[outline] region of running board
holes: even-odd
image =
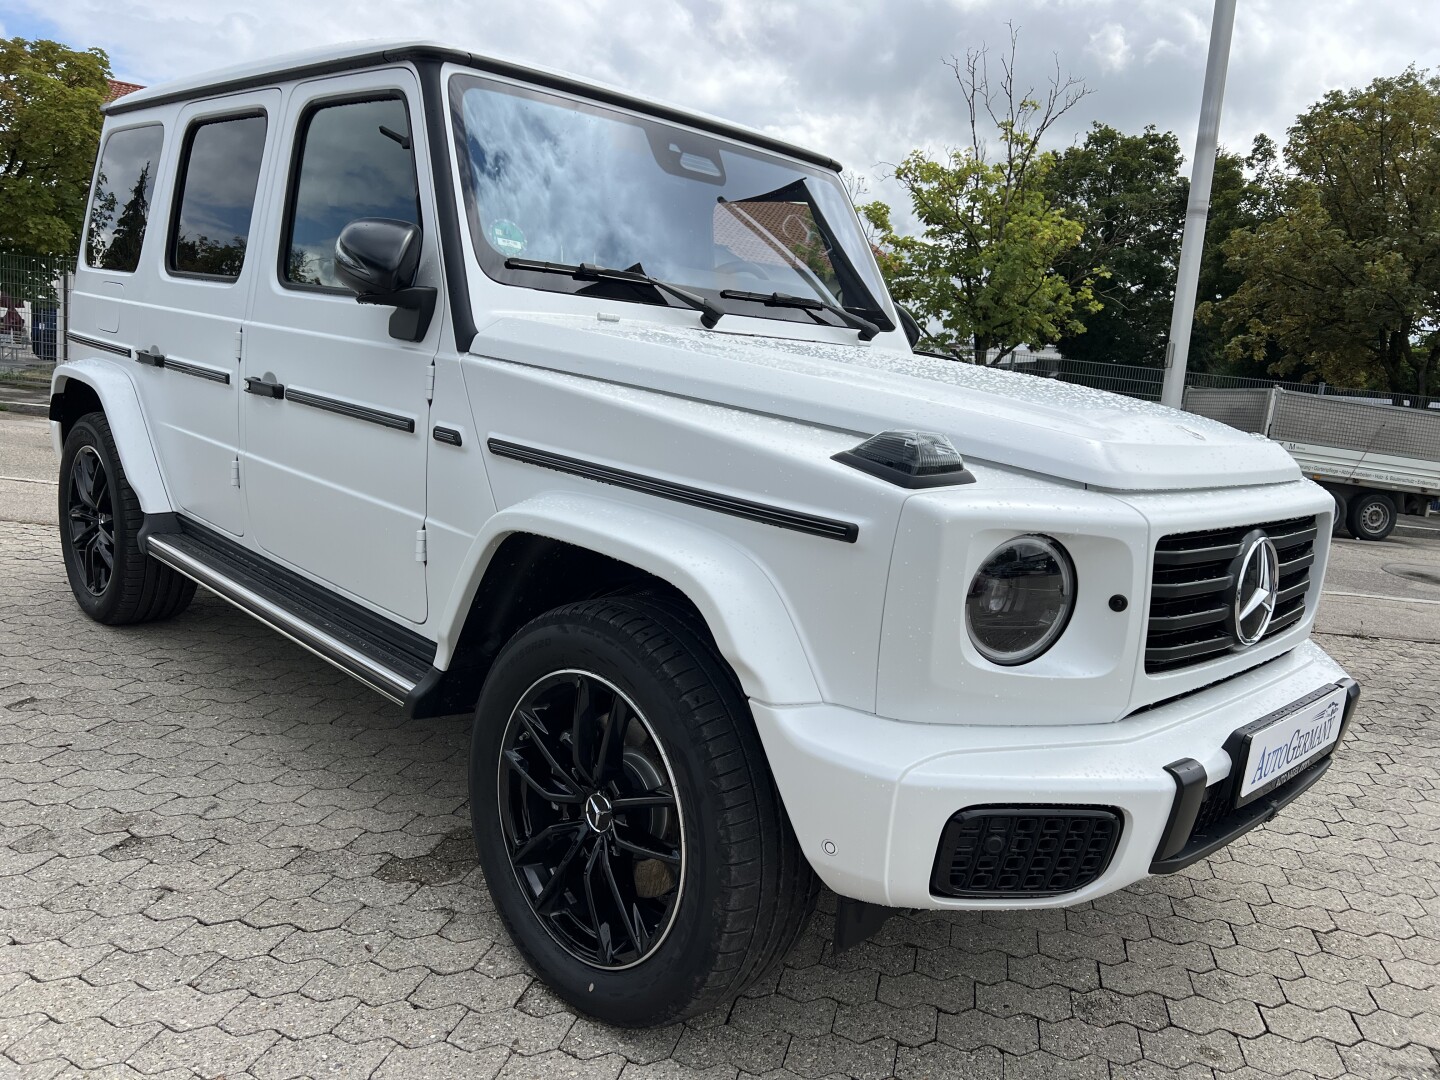
[[[190,521],[178,519],[179,531],[147,532],[145,538],[148,554],[396,703],[405,706],[416,687],[431,671],[436,645],[407,628],[394,623],[232,541]]]

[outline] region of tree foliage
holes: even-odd
[[[1128,135],[1097,121],[1082,142],[1062,152],[1044,180],[1050,202],[1083,227],[1081,242],[1060,257],[1058,269],[1068,280],[1080,279],[1102,265],[1107,273],[1094,286],[1094,299],[1102,306],[1083,315],[1084,333],[1064,333],[1056,343],[1065,356],[1083,360],[1156,365],[1163,363],[1188,186],[1181,172],[1182,154],[1176,135],[1147,126],[1139,135]]]
[[[1056,269],[1061,259],[1079,244],[1084,227],[1048,202],[1045,179],[1055,163],[1054,155],[1039,149],[1044,132],[1087,93],[1082,83],[1055,72],[1043,97],[1017,83],[1015,73],[1017,38],[1012,28],[1009,52],[999,60],[999,78],[992,84],[986,49],[949,61],[969,113],[970,145],[936,157],[917,149],[896,167],[893,175],[908,194],[921,234],[903,236],[895,230],[890,207],[876,200],[860,208],[879,242],[881,267],[896,298],[910,307],[927,331],[929,346],[970,353],[979,362],[997,363],[1021,344],[1041,345],[1083,330],[1079,316],[1096,308],[1091,270],[1069,278]],[[1000,136],[993,156],[984,135],[992,126]]]
[[[1218,308],[1225,327],[1235,334],[1228,348],[1233,355],[1268,361],[1271,373],[1315,376],[1340,385],[1377,386],[1398,393],[1429,394],[1440,353],[1440,80],[1412,68],[1396,77],[1380,78],[1361,89],[1330,92],[1291,126],[1284,150],[1285,171],[1274,169],[1266,180],[1276,216],[1256,226],[1235,231],[1224,244],[1229,266],[1243,282]]]
[[[31,253],[75,252],[102,124],[100,109],[107,89],[110,62],[101,49],[75,51],[51,40],[0,39],[0,246]]]

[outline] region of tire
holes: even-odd
[[[1332,523],[1332,537],[1347,535],[1349,531],[1347,518],[1348,510],[1348,502],[1345,496],[1336,492],[1331,492],[1335,504],[1334,517]]]
[[[1351,497],[1347,518],[1347,524],[1352,536],[1358,540],[1375,541],[1383,540],[1391,534],[1397,522],[1397,514],[1395,505],[1388,496],[1377,492],[1361,492]]]
[[[107,420],[102,412],[92,412],[80,418],[72,427],[64,442],[59,473],[59,512],[61,543],[67,575],[78,604],[94,620],[112,626],[170,618],[186,608],[194,594],[196,584],[150,557],[139,548],[138,536],[144,517],[137,497],[128,483]]]
[[[553,991],[580,1011],[613,1026],[656,1026],[695,1015],[735,997],[783,958],[803,930],[814,907],[818,885],[789,824],[743,694],[696,617],[654,599],[619,597],[561,606],[524,626],[500,652],[482,691],[474,723],[470,778],[472,823],[480,862],[499,913],[519,951]],[[619,717],[623,738],[605,740]],[[533,841],[538,832],[554,828],[549,838]]]

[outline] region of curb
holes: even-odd
[[[49,408],[48,404],[44,404],[28,402],[14,402],[0,400],[0,411],[5,411],[22,414],[48,416]]]

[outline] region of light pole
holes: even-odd
[[[1178,270],[1162,391],[1162,404],[1177,408],[1182,406],[1189,347],[1218,141],[1218,134],[1235,12],[1236,0],[1215,0],[1200,114]]]

